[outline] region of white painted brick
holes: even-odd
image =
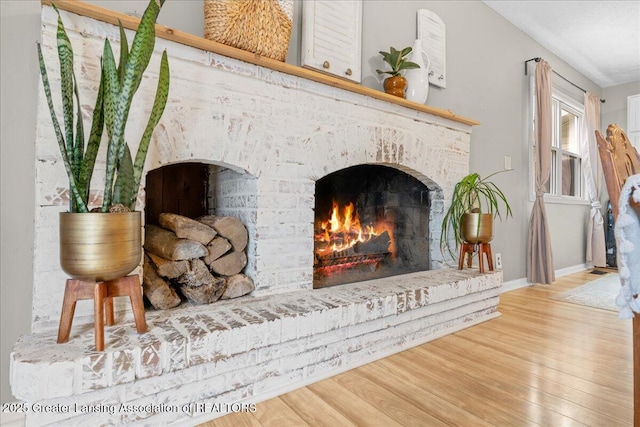
[[[308,349],[303,352],[283,357],[278,360],[278,372],[282,374],[324,361],[326,358],[326,351],[325,347],[314,347],[316,348]]]
[[[247,273],[256,281],[256,291],[241,304],[257,318],[233,311],[234,302],[192,308],[184,324],[167,314],[150,314],[150,332],[137,337],[130,324],[107,330],[107,353],[86,355],[94,340],[87,327],[92,315],[92,304],[78,305],[70,344],[52,348],[65,279],[58,262],[57,212],[67,209],[67,179],[61,166],[43,93],[39,91],[36,137],[36,220],[34,250],[33,331],[39,336],[23,340],[13,351],[11,372],[14,394],[32,399],[35,394],[52,397],[84,392],[83,400],[111,389],[126,401],[163,402],[173,396],[187,404],[200,397],[210,403],[222,398],[232,402],[356,362],[404,343],[426,339],[439,331],[494,314],[502,273],[482,276],[453,271],[403,276],[403,281],[382,279],[368,283],[312,292],[313,233],[315,180],[339,169],[360,164],[387,164],[412,174],[432,188],[429,258],[433,267],[441,266],[436,227],[450,201],[442,199],[469,169],[470,127],[456,122],[160,39],[147,77],[141,87],[143,110],[151,108],[160,50],[167,48],[172,66],[172,96],[153,137],[144,173],[170,163],[197,161],[224,166],[215,177],[221,184],[212,203],[217,214],[238,216],[247,226],[249,237]],[[117,39],[118,27],[62,12],[75,48],[86,64],[78,79],[84,100],[98,88],[95,76],[105,34]],[[55,41],[56,15],[49,6],[43,8],[43,44],[56,98]],[[146,122],[146,111],[133,111],[126,139],[136,142]],[[120,416],[117,422],[136,422],[142,425],[178,420],[170,413],[141,418]],[[27,344],[41,345],[49,349],[33,358]],[[104,162],[100,159],[94,176],[97,183],[104,174]],[[131,322],[127,304],[118,318]],[[94,204],[101,201],[99,184],[92,194]],[[88,419],[83,414],[69,425],[80,425]],[[144,191],[139,192],[138,209],[144,208]],[[323,355],[305,350],[322,347]],[[39,375],[38,390],[31,385]],[[252,300],[261,305],[251,311]]]
[[[265,347],[189,368],[141,379],[131,384],[122,384],[110,389],[129,401],[147,397],[145,401],[161,403],[171,396],[173,401],[188,402],[202,399],[237,388],[245,397],[256,391],[266,392],[276,385],[281,386],[318,374],[325,369],[337,369],[345,364],[351,366],[410,342],[424,340],[452,327],[492,315],[498,302],[497,290],[486,278],[476,275],[483,286],[488,289],[409,311],[396,317],[405,317],[403,322],[394,324],[384,317],[339,329]],[[312,293],[298,294],[286,294],[274,300],[257,299],[252,303],[250,299],[240,306],[236,300],[222,303],[215,318],[224,319],[224,324],[216,321],[214,317],[197,314],[203,307],[192,307],[190,317],[175,316],[172,323],[151,318],[155,328],[168,328],[166,332],[155,331],[151,340],[138,337],[141,342],[166,339],[173,340],[177,325],[182,325],[182,332],[188,336],[196,336],[204,330],[211,334],[229,334],[231,325],[240,330],[274,322],[271,316],[280,316],[280,326],[288,319],[305,322],[304,310],[309,310],[312,320],[316,313],[323,313],[326,321],[328,313],[351,306],[369,307],[368,313],[376,313],[374,317],[382,314],[389,299],[378,296],[383,292],[376,281],[354,285],[348,285],[335,295],[329,294],[327,289],[317,291],[324,298],[315,298]],[[444,286],[444,281],[454,278],[471,277],[471,271],[457,272],[442,271],[408,275],[401,293],[406,294],[412,288],[422,290],[422,280],[428,276],[435,286]],[[160,418],[146,416],[127,418],[133,422],[157,422]],[[345,289],[351,289],[351,302],[340,296]],[[366,300],[366,294],[377,296],[369,304]],[[386,289],[390,298],[395,299],[394,289]],[[453,281],[450,288],[455,290],[457,282]],[[123,326],[119,330],[125,332],[131,330]],[[195,324],[185,323],[191,317]],[[467,293],[472,287],[464,285]],[[277,309],[283,303],[284,311]],[[296,311],[300,312],[298,316],[292,316]],[[167,313],[159,313],[162,319]],[[95,379],[91,375],[88,383]],[[103,393],[99,391],[84,394]],[[156,363],[146,363],[152,367]]]
[[[327,310],[324,319],[324,324],[323,329],[326,331],[331,331],[335,330],[340,329],[343,316],[342,311],[343,311],[342,307],[335,307],[337,308]]]
[[[136,367],[135,352],[131,349],[122,349],[124,350],[114,351],[111,356],[111,367],[110,371],[111,377],[109,381],[109,385],[115,385],[133,382],[135,379],[135,365]]]
[[[308,347],[307,337],[284,342],[281,344],[261,348],[257,350],[257,363],[264,363],[282,358],[283,357],[304,352]]]
[[[353,324],[358,324],[364,322],[367,318],[368,314],[367,313],[367,308],[366,303],[359,303],[354,306],[354,311]]]
[[[53,399],[40,402],[33,402],[27,403],[31,410],[27,414],[27,425],[43,425],[47,424],[60,425],[84,425],[80,423],[84,418],[82,415],[88,413],[90,410],[108,412],[113,406],[114,410],[121,401],[121,397],[116,389],[112,389],[97,391],[85,394],[70,397]],[[34,404],[52,405],[52,407],[68,409],[69,413],[57,412],[36,411]]]
[[[248,342],[247,347],[250,350],[256,349],[274,344],[279,343],[281,338],[279,325],[275,322],[266,322],[258,324],[252,325],[245,328]]]
[[[283,224],[289,223],[293,224],[308,223],[313,223],[313,211],[309,210],[287,209],[266,209],[259,207],[257,211],[257,219],[256,223],[259,225],[272,225],[273,222]]]
[[[305,268],[297,269],[291,269],[284,271],[277,271],[277,280],[278,286],[274,287],[284,287],[288,284],[292,285],[291,288],[295,289],[295,285],[305,286],[312,287],[312,266],[305,266]]]
[[[16,356],[12,354],[11,364],[12,392],[15,397],[22,400],[36,400],[38,396],[42,395],[50,397],[71,396],[74,392],[73,385],[75,365],[73,361],[64,361],[47,364],[47,378],[46,382],[41,381],[43,373],[41,364],[31,363],[27,360],[16,360]]]
[[[373,298],[366,302],[365,306],[366,308],[366,312],[365,319],[366,321],[381,318],[384,314],[384,299],[379,297]]]
[[[256,234],[258,238],[264,239],[281,238],[284,236],[295,236],[297,229],[294,224],[286,223],[274,223],[274,224],[263,226],[257,227]]]
[[[382,316],[385,317],[389,316],[394,315],[397,313],[397,306],[398,304],[397,295],[388,295],[388,296],[384,298],[383,305],[383,311]]]
[[[311,336],[306,339],[306,348],[312,349],[318,347],[323,347],[329,344],[334,343],[340,342],[348,337],[348,328],[342,328],[337,330],[328,332],[321,334],[316,334]]]
[[[163,391],[169,390],[175,387],[196,382],[201,378],[203,370],[202,366],[191,367],[178,371],[164,374],[142,380],[135,381],[132,383],[116,387],[120,392],[121,400],[126,401],[130,401],[157,394]]]
[[[342,369],[343,365],[345,364],[344,360],[344,356],[338,356],[333,358],[307,367],[305,371],[305,377],[322,377],[328,372],[335,372]]]
[[[140,349],[136,359],[136,378],[147,378],[153,376],[160,375],[163,369],[163,358],[162,355],[164,347],[162,342],[158,341],[154,341],[149,343],[141,348]]]
[[[348,327],[348,337],[355,337],[363,335],[376,331],[383,330],[384,328],[384,323],[381,319],[377,319],[353,325]]]
[[[78,383],[77,389],[80,394],[90,391],[104,388],[108,386],[110,382],[111,374],[110,369],[112,369],[110,358],[111,354],[102,352],[89,355],[83,359],[79,360],[76,366],[75,378]]]
[[[254,395],[255,393],[253,384],[244,387],[240,387],[232,391],[218,395],[213,399],[205,399],[204,402],[212,413],[227,413],[227,409],[234,403],[242,400]]]
[[[135,423],[139,423],[147,420],[151,423],[153,417],[157,412],[154,411],[152,405],[159,405],[156,394],[151,396],[147,396],[136,400],[129,401],[118,407],[118,410],[114,416],[116,423],[124,425],[131,425]],[[146,410],[146,407],[149,407],[150,411]],[[137,408],[142,408],[142,410],[137,410]]]
[[[307,337],[313,334],[314,327],[313,322],[314,318],[312,313],[306,313],[297,317],[297,338]]]
[[[254,350],[248,352],[221,358],[211,363],[203,365],[200,371],[199,379],[204,379],[213,378],[225,373],[233,372],[242,368],[255,365],[258,363],[258,350]]]
[[[254,393],[265,393],[272,390],[278,390],[287,385],[293,383],[301,381],[305,376],[305,371],[303,367],[294,371],[288,372],[282,375],[272,377],[268,377],[254,384]]]
[[[294,340],[298,337],[297,327],[298,321],[299,321],[297,317],[286,317],[281,320],[281,338],[282,342]]]

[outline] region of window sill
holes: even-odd
[[[545,195],[544,198],[545,203],[554,204],[578,205],[589,206],[591,205],[591,202],[588,200],[576,197],[567,197],[552,195]]]

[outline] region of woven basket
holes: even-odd
[[[286,58],[292,26],[293,6],[293,0],[204,0],[204,38],[258,54],[262,56],[282,61]]]

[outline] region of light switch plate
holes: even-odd
[[[504,156],[504,169],[507,170],[511,170],[512,168],[512,160],[510,156]]]

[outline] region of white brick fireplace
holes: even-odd
[[[127,321],[126,304],[121,304],[120,324],[106,329],[104,352],[93,352],[92,305],[78,306],[69,344],[57,345],[55,335],[66,277],[58,266],[58,213],[67,209],[67,182],[42,90],[38,110],[33,305],[33,334],[19,339],[12,355],[11,383],[15,395],[29,404],[75,405],[70,412],[26,414],[30,425],[54,424],[82,425],[96,419],[116,425],[134,422],[156,425],[207,419],[217,414],[187,405],[256,401],[496,316],[501,273],[479,274],[475,271],[443,270],[438,244],[442,213],[456,181],[468,173],[471,126],[462,123],[161,39],[156,41],[156,53],[136,102],[150,109],[160,51],[167,49],[171,71],[171,87],[167,107],[153,138],[146,166],[147,171],[178,162],[198,162],[222,167],[227,185],[217,192],[215,213],[237,216],[248,226],[249,241],[247,274],[253,278],[257,287],[251,297],[210,305],[147,313],[150,331],[139,336]],[[429,242],[430,271],[322,289],[312,290],[314,199],[315,181],[331,173],[353,165],[385,165],[406,172],[424,183],[431,193]],[[84,111],[90,110],[97,83],[95,79],[105,35],[115,41],[118,32],[115,26],[78,15],[62,12],[76,55]],[[56,14],[50,7],[43,7],[43,45],[56,100],[57,92],[55,45]],[[127,140],[134,145],[146,121],[147,112],[133,114]],[[100,401],[111,408],[123,403],[153,406],[148,412],[98,410]],[[138,209],[144,209],[144,192],[140,192]],[[101,185],[92,196],[99,202]],[[93,181],[100,182],[103,164]]]

